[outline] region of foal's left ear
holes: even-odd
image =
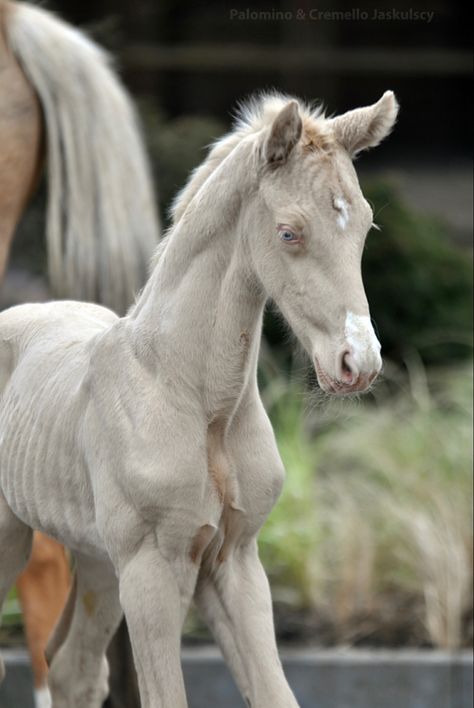
[[[376,146],[390,133],[395,123],[399,107],[393,91],[386,91],[378,102],[370,106],[350,111],[329,121],[334,132],[335,137],[349,152],[353,156],[362,150]]]
[[[299,111],[298,103],[295,101],[290,101],[278,114],[274,120],[271,129],[270,134],[265,144],[264,153],[267,162],[275,166],[284,163],[293,149],[300,139],[302,132],[302,120]]]

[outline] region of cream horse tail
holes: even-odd
[[[27,4],[15,3],[7,5],[6,20],[7,41],[41,101],[46,127],[49,188],[47,223],[47,238],[50,281],[56,295],[101,302],[120,312],[124,311],[146,279],[149,259],[158,240],[159,230],[149,166],[133,105],[111,67],[108,55],[83,34],[46,11]]]

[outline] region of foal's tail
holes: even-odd
[[[149,166],[134,110],[124,89],[111,68],[109,56],[82,33],[40,8],[21,3],[7,5],[6,30],[9,44],[39,96],[45,119],[48,155],[49,195],[47,222],[47,237],[50,280],[57,295],[101,302],[123,313],[145,280],[150,256],[158,240],[159,230]]]

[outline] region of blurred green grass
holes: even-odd
[[[21,609],[16,594],[15,588],[12,588],[8,596],[3,609],[2,620],[2,624],[4,627],[15,626],[21,624]]]

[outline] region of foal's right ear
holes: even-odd
[[[299,111],[298,103],[295,101],[290,101],[278,114],[274,120],[264,148],[264,155],[267,162],[276,166],[285,162],[293,149],[300,139],[302,132],[302,120]]]
[[[395,123],[399,107],[393,91],[386,91],[378,102],[370,106],[354,109],[328,121],[332,126],[336,138],[346,149],[353,158],[358,152],[378,145],[391,131]]]

